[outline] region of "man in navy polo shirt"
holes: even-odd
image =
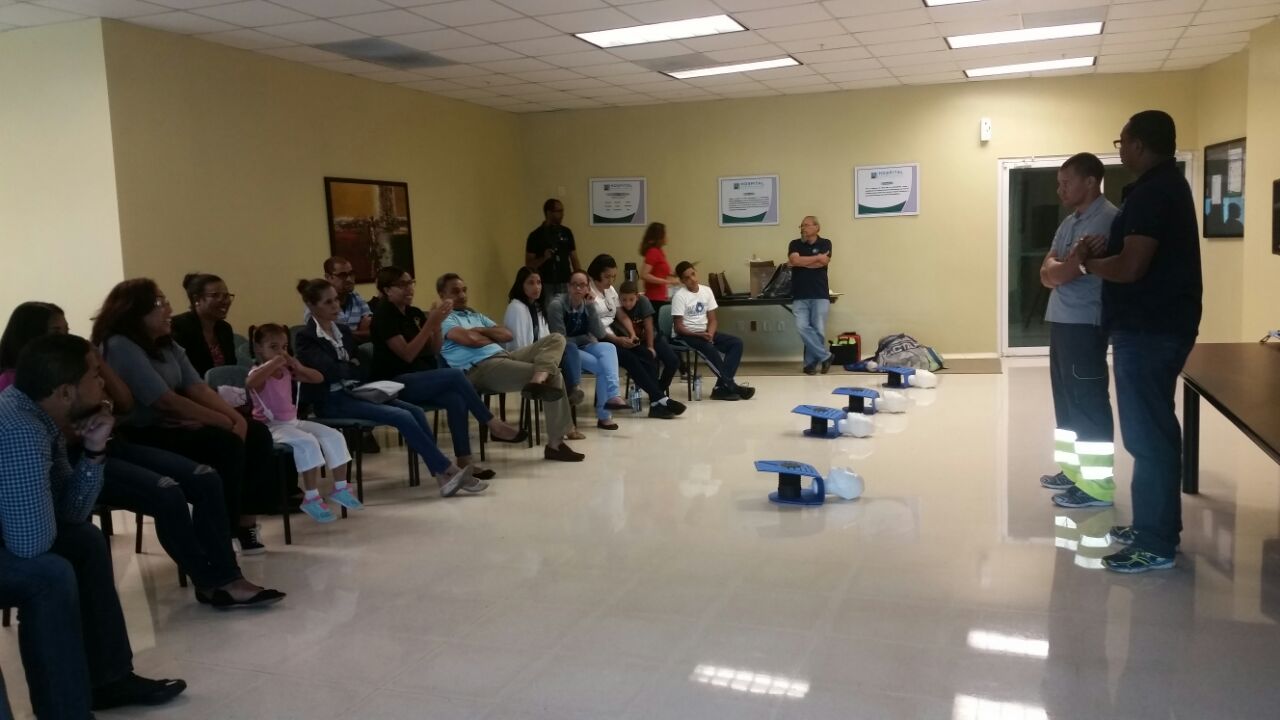
[[[1202,275],[1195,201],[1188,183],[1175,163],[1176,134],[1174,120],[1165,112],[1150,110],[1132,116],[1115,143],[1123,164],[1139,177],[1124,190],[1122,205],[1104,247],[1100,236],[1078,244],[1071,256],[1080,261],[1081,271],[1103,278],[1103,320],[1111,335],[1121,430],[1127,451],[1135,458],[1132,484],[1133,526],[1112,528],[1113,537],[1127,548],[1102,560],[1108,570],[1130,574],[1173,567],[1181,529],[1181,431],[1173,408],[1177,378],[1196,339],[1202,311]]]
[[[796,325],[804,345],[804,373],[811,375],[816,374],[820,368],[823,374],[828,373],[833,356],[827,345],[825,327],[830,305],[829,285],[827,268],[832,257],[832,242],[819,236],[820,224],[815,216],[806,216],[800,226],[801,237],[790,242],[788,253],[788,261],[792,268],[792,285],[793,309]]]

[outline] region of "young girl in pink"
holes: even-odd
[[[319,469],[325,465],[332,471],[335,482],[329,499],[350,510],[360,509],[362,505],[351,492],[347,480],[347,465],[351,459],[344,436],[336,430],[321,424],[298,419],[292,381],[308,383],[323,383],[322,373],[300,363],[287,352],[288,331],[280,325],[269,324],[250,329],[257,364],[248,374],[246,388],[252,400],[253,417],[268,426],[275,442],[291,446],[296,466],[302,478],[305,494],[301,509],[318,522],[327,523],[337,519],[318,492]]]

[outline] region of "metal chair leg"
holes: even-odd
[[[292,545],[291,524],[289,502],[289,481],[291,466],[291,459],[285,459],[285,454],[279,455],[277,479],[280,489],[280,502],[279,507],[282,517],[286,545]]]
[[[136,521],[135,544],[135,554],[141,554],[143,541],[142,540],[144,520],[144,515],[140,512],[136,512],[135,515]]]
[[[0,618],[0,626],[7,628],[11,626],[11,608],[5,607],[2,611],[2,618]]]

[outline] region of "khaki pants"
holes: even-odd
[[[472,367],[467,373],[467,377],[479,391],[495,393],[518,392],[529,382],[533,374],[540,371],[548,373],[547,384],[564,389],[559,369],[559,364],[565,349],[565,336],[552,333],[525,347],[510,353],[504,352],[487,359]],[[555,446],[562,440],[569,430],[571,419],[570,407],[566,396],[558,400],[544,403],[547,419],[548,445]]]

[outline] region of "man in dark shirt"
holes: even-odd
[[[1143,111],[1130,118],[1116,143],[1123,164],[1139,177],[1124,190],[1123,203],[1106,239],[1094,235],[1077,245],[1069,258],[1080,261],[1080,271],[1103,278],[1103,322],[1111,336],[1121,430],[1127,451],[1135,458],[1132,484],[1133,526],[1112,529],[1113,538],[1129,547],[1102,560],[1106,569],[1129,574],[1173,567],[1182,524],[1179,492],[1181,475],[1181,433],[1173,407],[1177,378],[1196,339],[1202,310],[1202,281],[1196,204],[1188,184],[1175,162],[1176,134],[1173,118],[1161,111]]]
[[[427,313],[412,305],[406,306],[403,311],[392,302],[378,302],[373,312],[370,338],[374,348],[371,375],[374,379],[392,379],[404,374],[437,369],[434,352],[439,347],[426,347],[411,361],[406,361],[389,346],[389,342],[395,337],[402,337],[404,342],[411,344],[428,323]]]
[[[788,261],[792,268],[792,304],[796,325],[804,345],[804,373],[811,375],[816,374],[820,368],[823,375],[829,371],[833,356],[828,347],[825,336],[825,325],[830,306],[827,268],[832,257],[832,243],[819,235],[820,225],[816,217],[806,215],[800,226],[801,237],[790,242],[788,253]]]
[[[526,242],[526,266],[538,272],[542,279],[544,296],[549,298],[566,292],[570,274],[581,269],[576,252],[576,245],[572,231],[563,225],[564,207],[559,200],[552,198],[543,203],[544,222],[530,233]]]

